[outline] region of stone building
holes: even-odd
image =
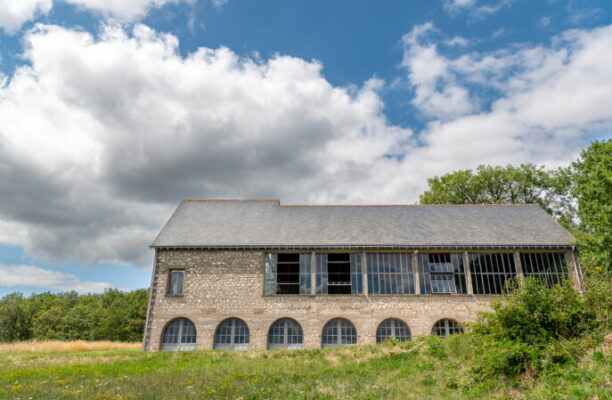
[[[506,291],[510,280],[529,275],[552,285],[568,278],[580,283],[581,272],[571,243],[576,240],[538,205],[493,205],[303,206],[283,205],[277,200],[213,200],[187,201],[181,203],[152,244],[155,254],[148,314],[143,345],[144,350],[312,348],[380,342],[391,336],[403,341],[418,335],[436,334],[445,336],[460,331],[463,323],[474,320],[478,311],[487,310],[492,299]]]

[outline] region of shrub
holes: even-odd
[[[474,371],[480,378],[502,375],[513,377],[525,372],[536,374],[545,371],[553,371],[557,366],[576,360],[583,352],[588,342],[587,338],[596,324],[595,314],[584,297],[574,289],[571,282],[549,288],[531,279],[526,279],[520,284],[515,284],[511,294],[493,303],[494,312],[481,314],[478,319],[471,327],[475,356]]]

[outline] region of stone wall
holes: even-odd
[[[430,334],[433,324],[441,318],[453,318],[460,322],[474,321],[477,311],[487,310],[494,296],[453,295],[449,296],[419,295],[390,296],[386,295],[317,295],[285,295],[263,296],[264,264],[264,252],[254,251],[175,250],[157,250],[150,315],[146,335],[146,350],[158,350],[161,345],[162,332],[167,323],[178,317],[188,318],[194,323],[197,330],[196,349],[212,349],[214,333],[218,324],[227,318],[236,317],[245,321],[250,329],[250,349],[266,349],[268,329],[278,318],[289,317],[297,321],[304,331],[304,348],[319,348],[321,344],[321,333],[326,322],[335,317],[342,317],[351,321],[356,327],[359,344],[375,343],[375,335],[378,324],[388,318],[399,318],[408,325],[413,336]],[[183,296],[166,296],[168,272],[174,268],[185,269]]]

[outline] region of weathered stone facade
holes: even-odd
[[[342,317],[351,321],[357,329],[358,344],[375,343],[376,328],[386,318],[399,318],[408,325],[413,336],[430,334],[433,324],[441,318],[452,318],[462,323],[474,320],[478,311],[488,310],[493,296],[455,295],[284,295],[263,296],[265,252],[260,251],[216,250],[169,250],[157,249],[148,322],[145,334],[145,350],[160,350],[163,328],[175,318],[184,317],[194,322],[197,332],[196,349],[212,349],[215,331],[218,325],[227,318],[236,317],[245,321],[250,331],[250,349],[266,349],[268,330],[275,321],[284,317],[294,318],[301,326],[304,334],[304,348],[321,348],[321,334],[324,326],[331,318]],[[169,269],[185,269],[183,296],[167,296]],[[570,277],[575,274],[571,260],[568,256]]]

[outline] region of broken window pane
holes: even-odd
[[[546,282],[547,287],[550,287],[556,284],[561,284],[568,276],[568,270],[564,253],[520,253],[521,260],[524,276],[533,278],[541,282]]]
[[[356,253],[352,254],[344,253],[331,253],[327,254],[316,254],[316,294],[363,294],[363,280],[362,253]]]
[[[468,256],[470,265],[470,269],[474,294],[497,294],[508,293],[508,283],[516,277],[516,270],[513,253],[496,253],[492,254],[480,253],[470,253]]]
[[[413,266],[411,254],[393,254],[369,253],[367,256],[367,268],[368,290],[368,294],[415,294]]]
[[[272,254],[268,253],[265,258],[264,279],[264,295],[283,294],[311,294],[311,253],[304,254],[288,253]]]
[[[461,253],[431,253],[427,254],[417,254],[417,261],[419,272],[421,294],[465,294],[467,291],[465,280],[465,274],[463,262],[463,257]]]
[[[300,262],[300,254],[277,254],[277,271],[276,294],[299,294],[299,284]]]

